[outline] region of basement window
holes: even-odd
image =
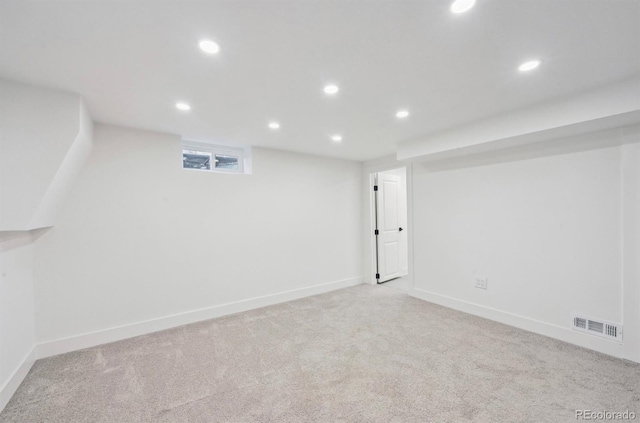
[[[183,150],[183,168],[188,169],[211,170],[212,153],[192,150]]]
[[[182,169],[231,173],[248,173],[248,162],[250,155],[250,150],[245,147],[225,146],[199,142],[195,142],[183,140],[182,147]]]

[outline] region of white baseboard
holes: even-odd
[[[181,313],[107,329],[40,343],[37,347],[37,358],[43,358],[108,343],[184,325],[223,316],[307,297],[357,285],[362,284],[362,277],[351,278],[255,298],[210,307]]]
[[[36,359],[36,348],[34,347],[25,357],[22,362],[14,372],[12,375],[0,389],[0,412],[3,410],[24,379],[30,370]]]
[[[623,358],[623,349],[620,343],[572,330],[568,326],[571,318],[567,317],[567,327],[560,326],[478,304],[414,288],[409,291],[410,296],[453,309],[495,321],[566,342],[619,358]]]

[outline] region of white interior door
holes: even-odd
[[[400,184],[401,178],[396,175],[392,175],[383,173],[379,173],[377,183],[378,187],[377,196],[377,223],[378,235],[376,236],[377,246],[378,272],[380,277],[377,282],[383,282],[401,276],[401,248],[400,243],[402,239],[401,232],[404,228],[401,228],[400,201]]]

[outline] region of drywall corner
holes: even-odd
[[[622,181],[622,225],[621,229],[622,235],[622,265],[623,293],[622,302],[624,331],[623,336],[623,357],[629,360],[640,362],[640,306],[640,261],[637,257],[640,257],[640,143],[636,142],[632,144],[627,144],[621,147],[622,163],[621,175]],[[640,134],[635,139],[640,142]]]
[[[82,165],[91,147],[92,121],[80,95],[0,79],[0,231],[27,231],[38,228],[52,226],[54,209]]]
[[[17,390],[24,379],[25,379],[36,360],[36,350],[34,346],[21,362],[8,380],[0,388],[0,413],[5,408]]]
[[[30,232],[18,231],[16,232],[0,232],[0,410],[5,406],[28,372],[35,359],[34,351],[35,343],[34,285],[33,280],[33,240],[35,236]]]
[[[68,150],[60,166],[35,212],[29,225],[29,229],[41,228],[46,227],[53,226],[56,212],[59,209],[66,194],[69,190],[89,155],[93,144],[93,123],[85,104],[81,98],[78,98],[78,110],[79,118],[78,133]]]

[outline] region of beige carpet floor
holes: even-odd
[[[576,409],[640,412],[640,366],[568,344],[414,299],[395,289],[382,286],[360,286],[53,357],[38,361],[1,415],[0,422],[409,422],[573,422]]]

